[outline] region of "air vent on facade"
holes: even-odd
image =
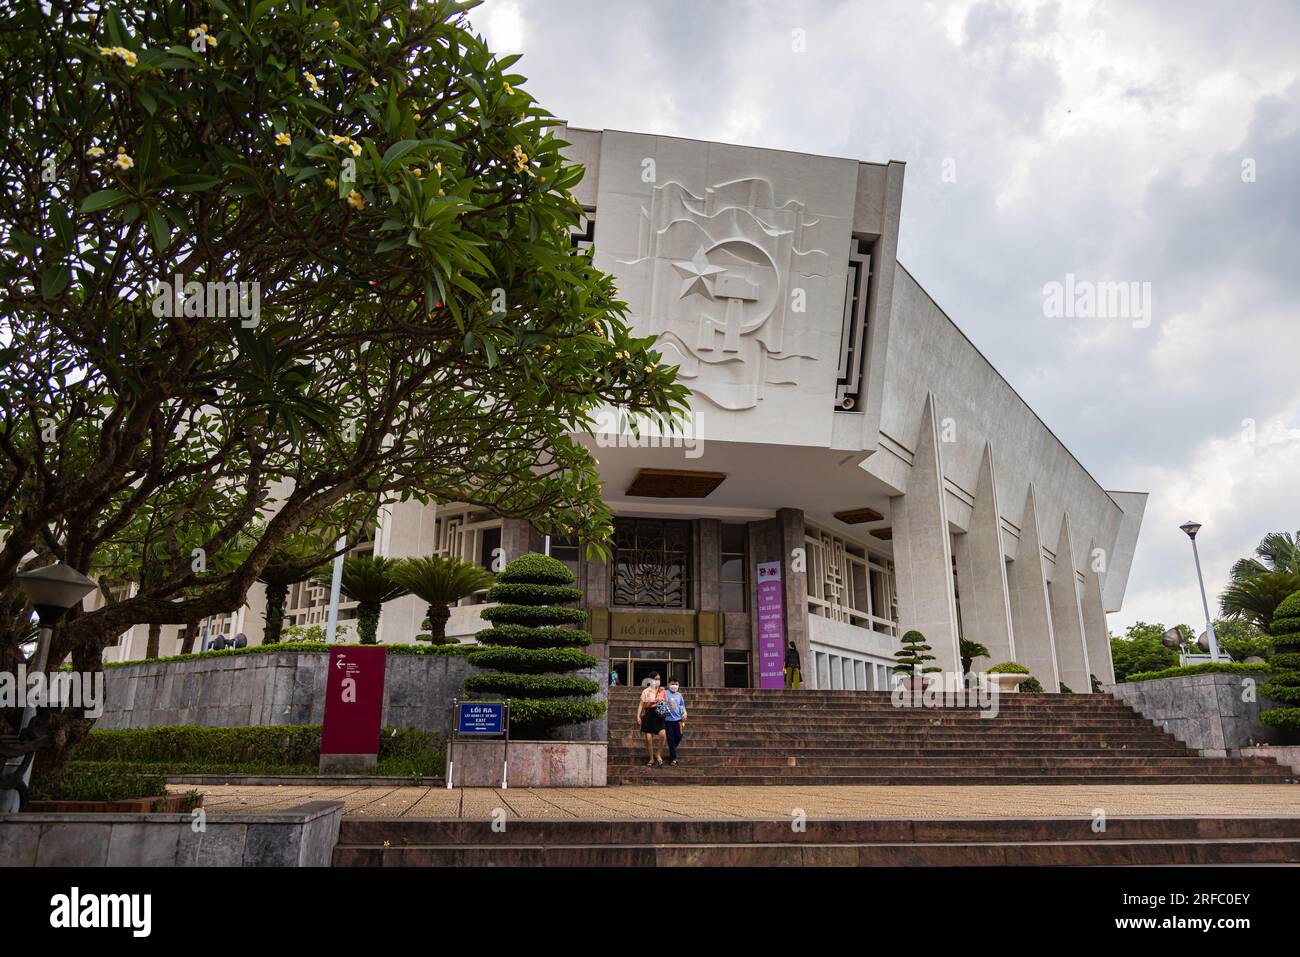
[[[641,468],[625,494],[631,496],[665,498],[704,498],[716,489],[726,477],[726,473],[688,470],[673,470]]]
[[[883,514],[869,506],[856,509],[833,513],[835,518],[846,524],[860,524],[884,520]]]

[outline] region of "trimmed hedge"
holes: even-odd
[[[526,673],[562,672],[595,667],[599,663],[597,658],[574,647],[544,648],[532,649],[516,647],[493,647],[480,650],[469,656],[468,662],[475,667]]]
[[[479,631],[476,636],[479,646],[525,648],[525,649],[582,648],[592,643],[590,633],[575,629],[546,627],[542,628],[534,628],[521,625],[499,625]]]
[[[486,598],[490,602],[510,603],[533,606],[552,604],[564,604],[580,600],[583,594],[579,589],[567,586],[519,582],[499,582],[488,590]]]
[[[144,729],[94,730],[73,750],[69,764],[88,768],[140,770],[151,768],[158,774],[317,774],[321,729],[319,725],[287,725],[283,726],[220,727],[175,726]],[[435,776],[442,773],[445,741],[440,733],[422,730],[384,728],[380,736],[377,774],[389,776]]]
[[[581,723],[598,719],[606,714],[606,701],[551,699],[510,698],[511,727],[542,728]]]
[[[531,552],[513,560],[498,574],[498,581],[561,585],[572,585],[576,578],[567,566],[555,559]]]
[[[1124,678],[1124,682],[1142,681],[1210,673],[1243,674],[1265,674],[1274,670],[1269,663],[1215,662],[1203,662],[1190,665],[1173,667],[1160,670],[1134,673]]]
[[[467,691],[542,697],[582,696],[596,694],[600,689],[599,683],[591,679],[547,674],[517,674],[496,673],[470,676],[465,681],[464,686]]]
[[[1040,694],[1045,693],[1045,690],[1039,681],[1031,675],[1029,678],[1021,682],[1018,686],[1018,693],[1036,693]]]
[[[502,604],[485,608],[480,613],[482,618],[493,623],[512,624],[534,627],[547,625],[580,624],[586,622],[588,615],[582,609],[551,605]]]
[[[106,662],[103,667],[120,667],[132,665],[274,653],[327,653],[334,647],[364,647],[358,644],[335,644],[308,642],[282,642],[246,647],[117,662]],[[404,644],[383,644],[390,655],[468,655],[479,649],[473,644],[419,645]]]

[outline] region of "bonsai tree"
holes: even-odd
[[[926,653],[932,650],[930,645],[926,644],[924,635],[916,630],[909,630],[901,638],[902,647],[895,655],[896,663],[891,670],[894,674],[916,675],[918,668],[921,674],[942,671],[938,666],[926,665],[925,662],[936,660],[934,656]]]
[[[960,642],[960,650],[963,674],[969,674],[973,659],[977,657],[987,657],[991,654],[983,644],[962,638]]]
[[[486,648],[469,655],[469,664],[493,671],[467,678],[465,684],[466,691],[504,695],[510,702],[512,725],[524,736],[540,735],[558,726],[592,720],[605,714],[606,702],[587,700],[600,689],[599,682],[565,673],[596,666],[596,658],[581,650],[592,641],[589,633],[573,626],[584,624],[588,615],[580,609],[566,606],[582,598],[581,590],[573,587],[574,575],[561,561],[541,555],[527,554],[507,564],[487,598],[502,603],[481,613],[493,626],[477,633],[477,641]]]
[[[1260,721],[1294,736],[1300,733],[1300,590],[1286,597],[1278,606],[1270,627],[1275,649],[1269,661],[1272,668],[1272,677],[1260,687],[1260,693],[1265,697],[1284,706],[1260,711]]]
[[[394,580],[411,593],[428,603],[429,640],[434,644],[447,644],[446,629],[451,605],[491,585],[496,580],[491,573],[472,563],[456,558],[433,556],[429,557],[404,559],[394,567],[391,574]]]
[[[353,556],[344,559],[342,570],[340,589],[349,599],[358,602],[358,633],[361,644],[376,644],[378,625],[384,603],[408,594],[410,590],[393,576],[399,561],[382,557]],[[329,588],[332,584],[332,571],[323,570],[316,575],[317,582]]]

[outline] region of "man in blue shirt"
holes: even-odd
[[[665,699],[667,710],[664,716],[666,737],[668,746],[671,765],[676,766],[678,755],[677,748],[683,736],[687,712],[683,696],[679,691],[679,682],[675,679],[670,679]]]

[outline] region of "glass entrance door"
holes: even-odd
[[[665,685],[675,678],[684,688],[693,685],[694,653],[692,649],[642,648],[610,647],[609,652],[609,669],[612,675],[616,675],[618,685],[639,687],[656,671]]]

